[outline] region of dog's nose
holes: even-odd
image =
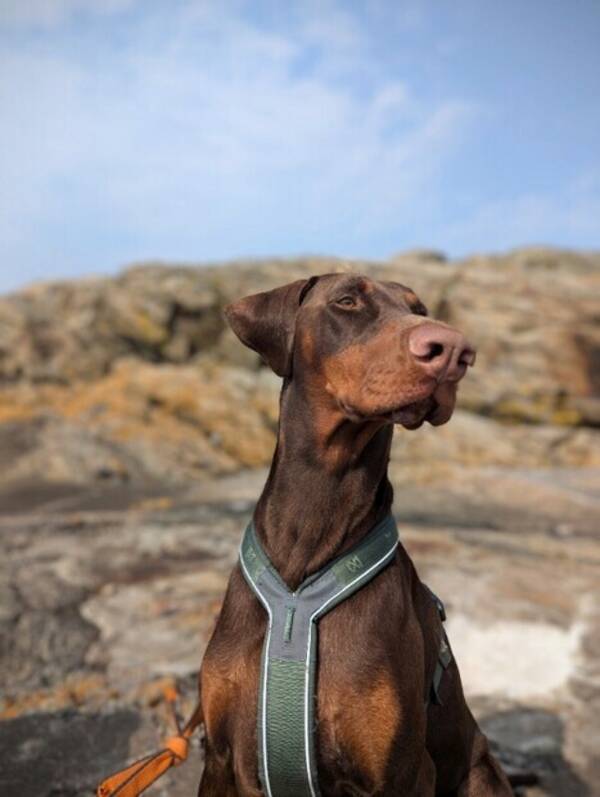
[[[468,366],[475,364],[476,350],[460,332],[444,325],[428,322],[415,327],[410,334],[408,343],[410,352],[413,357],[426,372],[430,376],[439,381],[458,381],[465,375]]]

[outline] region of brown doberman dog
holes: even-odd
[[[393,494],[387,471],[394,424],[414,431],[426,421],[435,426],[449,421],[454,408],[458,383],[475,359],[475,351],[460,332],[428,318],[426,308],[410,289],[395,282],[378,282],[360,275],[328,274],[241,299],[226,308],[227,320],[242,342],[259,353],[283,380],[277,445],[267,482],[255,509],[254,524],[262,546],[290,589],[357,543],[390,512]],[[453,661],[443,675],[439,689],[441,704],[426,701],[438,657],[440,622],[436,607],[401,544],[392,563],[365,587],[320,620],[316,708],[316,760],[321,797],[411,796],[508,797],[512,790],[466,704],[457,667]],[[206,762],[199,797],[258,797],[262,794],[257,771],[257,701],[261,654],[267,621],[265,612],[237,566],[232,572],[224,603],[200,671],[200,689],[205,728]]]

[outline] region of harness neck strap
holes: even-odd
[[[259,774],[266,797],[319,797],[315,759],[314,726],[315,682],[317,650],[317,620],[366,584],[394,559],[398,541],[397,527],[392,516],[388,515],[355,547],[306,580],[293,592],[287,587],[260,544],[252,521],[246,528],[240,551],[240,564],[245,579],[267,612],[269,620],[263,648],[258,711],[258,744]]]

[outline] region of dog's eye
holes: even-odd
[[[343,307],[356,307],[356,300],[351,295],[346,295],[337,300],[336,304]]]

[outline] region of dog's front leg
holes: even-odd
[[[206,760],[204,769],[198,793],[198,797],[239,797],[235,782],[234,774],[230,755],[224,758],[207,751]]]
[[[434,797],[436,788],[436,770],[434,762],[426,749],[425,749],[416,782],[413,789],[408,792],[402,791],[402,795],[408,797]]]
[[[490,752],[486,737],[478,730],[473,747],[473,764],[466,777],[460,785],[457,792],[457,797],[513,797],[513,792],[507,779],[500,766]]]

